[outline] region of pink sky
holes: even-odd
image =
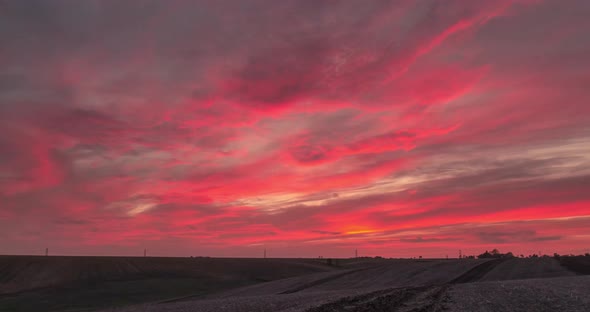
[[[456,257],[460,249],[467,255],[494,248],[518,254],[590,252],[590,46],[590,2],[585,0],[557,1],[221,1],[10,1],[0,5],[0,254],[42,254],[47,246],[53,254],[84,255],[142,255],[145,247],[151,255],[259,257],[265,248],[274,257],[350,257],[357,248],[360,255],[395,257]]]

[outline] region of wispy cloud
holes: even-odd
[[[350,255],[350,248],[364,248],[385,256],[394,248],[413,256],[420,247],[436,256],[461,248],[488,248],[493,243],[524,252],[543,244],[561,253],[586,249],[580,235],[589,235],[585,216],[590,215],[590,111],[588,86],[588,2],[579,0],[562,3],[546,1],[375,1],[328,3],[309,1],[189,1],[69,2],[44,0],[4,3],[0,12],[0,118],[0,245],[6,253],[35,253],[41,243],[51,243],[58,252],[125,253],[132,247],[148,245],[166,255],[181,255],[198,246],[203,254],[253,256],[261,245],[275,249],[274,255],[316,256],[319,249],[336,256]]]

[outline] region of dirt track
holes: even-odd
[[[487,274],[496,268],[496,267],[507,260],[504,259],[495,259],[483,263],[471,269],[460,276],[449,282],[452,284],[457,284],[474,282],[479,280],[483,278]]]
[[[476,282],[505,260],[501,259],[497,259],[482,263],[472,268],[463,274],[452,280],[448,284],[433,286],[398,288],[377,291],[353,297],[348,297],[307,310],[306,312],[323,312],[342,311],[369,312],[404,311],[421,311],[426,312],[442,310],[443,302],[450,284],[456,284]]]
[[[332,312],[336,311],[375,312],[396,311],[401,312],[412,311],[416,312],[459,311],[590,311],[590,278],[580,278],[576,280],[571,278],[518,280],[518,281],[483,283],[477,282],[487,278],[506,277],[506,271],[513,272],[515,277],[523,274],[511,269],[511,265],[517,268],[519,264],[537,265],[537,270],[531,269],[524,270],[525,275],[535,271],[537,275],[555,274],[559,272],[564,276],[570,276],[574,273],[552,267],[557,263],[551,259],[542,259],[543,265],[539,266],[539,258],[529,261],[521,259],[497,259],[479,264],[446,284],[435,286],[398,288],[376,291],[352,297],[348,297],[306,310],[306,312]],[[557,285],[562,287],[553,287]]]
[[[362,268],[364,269],[359,269],[346,271],[338,274],[334,274],[330,276],[307,283],[299,285],[299,286],[280,292],[279,294],[289,294],[294,293],[322,284],[344,277],[344,276],[364,271],[370,269],[368,268]]]
[[[354,297],[348,297],[307,310],[306,312],[324,312],[343,311],[366,312],[410,311],[421,311],[425,312],[430,311],[438,311],[442,309],[442,302],[448,285],[441,286],[432,286],[408,288],[401,288],[377,291]]]

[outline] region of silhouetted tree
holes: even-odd
[[[491,252],[487,251],[487,250],[483,253],[477,256],[477,257],[481,259],[492,258],[510,258],[514,257],[514,254],[511,252],[505,253],[507,254],[502,254],[499,250],[495,249],[494,248]]]
[[[492,258],[492,254],[486,250],[485,252],[477,256],[478,258],[483,259],[488,258]]]

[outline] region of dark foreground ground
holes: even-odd
[[[127,257],[46,257],[24,256],[0,256],[0,311],[76,311],[157,301],[189,295],[196,296],[218,292],[223,290],[296,276],[338,270],[338,267],[329,266],[324,262],[306,259],[285,259],[187,258]]]
[[[0,311],[165,311],[213,311],[217,312],[230,311],[421,311],[590,311],[590,276],[584,276],[590,267],[590,257],[553,259],[549,258],[486,260],[339,259],[330,263],[325,259],[249,259],[181,258],[71,257],[28,257],[0,256]]]

